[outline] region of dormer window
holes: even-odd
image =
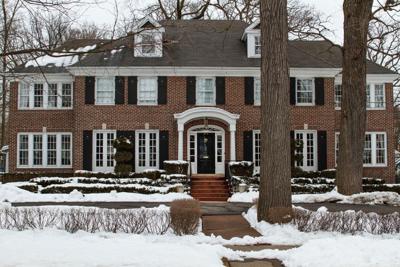
[[[262,45],[261,38],[261,34],[260,25],[259,21],[256,21],[248,27],[245,30],[243,34],[242,39],[247,45],[247,52],[248,58],[260,58],[261,56]]]
[[[158,22],[149,17],[146,17],[138,24],[135,30],[134,47],[135,45],[134,54],[135,57],[162,57],[163,53],[163,34],[165,30]]]
[[[257,55],[261,55],[261,37],[260,35],[256,35],[255,37],[254,35],[254,54]]]

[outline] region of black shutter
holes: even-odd
[[[219,105],[224,105],[225,103],[225,77],[216,77],[216,104]]]
[[[117,131],[117,138],[124,137],[128,138],[133,146],[132,150],[132,154],[133,156],[131,160],[132,171],[134,172],[135,168],[135,131]]]
[[[158,103],[159,105],[163,105],[167,104],[167,77],[158,77]]]
[[[296,105],[296,78],[292,77],[290,77],[290,105]]]
[[[85,104],[89,105],[93,105],[95,101],[95,77],[89,76],[91,77],[87,76],[89,77],[85,77]]]
[[[130,76],[132,77],[128,77],[128,104],[137,104],[137,77],[135,76]]]
[[[84,130],[86,131],[83,131],[83,154],[82,156],[83,170],[92,171],[92,155],[93,151],[92,146],[92,140],[93,134],[92,136],[92,131],[88,130]]]
[[[167,131],[160,131],[159,138],[159,161],[160,169],[163,169],[164,167],[164,161],[168,160],[169,158],[169,132]]]
[[[254,78],[252,77],[245,77],[245,104],[248,105],[254,105]]]
[[[196,77],[187,77],[186,80],[186,90],[187,104],[190,105],[195,105],[196,103]]]
[[[115,76],[115,104],[124,104],[124,101],[125,81],[124,77],[117,76],[116,78]]]
[[[320,170],[321,171],[326,169],[327,167],[327,132],[325,131],[318,131],[317,136],[318,134],[317,140],[318,138],[318,153],[317,151],[318,157],[318,170]]]
[[[315,78],[315,93],[316,105],[324,105],[324,97],[325,93],[324,86],[324,78]]]
[[[294,139],[295,141],[295,136],[294,131],[290,131],[290,151],[291,149],[290,153],[291,167],[294,167],[295,165],[294,159],[295,151],[295,144]]]
[[[251,131],[245,131],[243,134],[243,160],[252,162],[253,160],[253,132]]]

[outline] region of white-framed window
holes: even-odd
[[[136,144],[135,148],[136,152],[136,171],[139,172],[144,171],[148,169],[159,169],[159,130],[139,130],[135,132],[136,137],[135,140]]]
[[[383,84],[368,84],[367,87],[366,91],[367,101],[367,109],[385,109],[386,105],[385,96],[385,85]]]
[[[366,132],[365,137],[364,149],[363,156],[363,163],[364,167],[387,167],[387,140],[385,132]],[[337,164],[339,148],[339,139],[340,133],[336,132],[335,135],[335,159]]]
[[[63,109],[72,109],[73,87],[72,82],[63,81],[36,82],[30,83],[22,81],[19,82],[18,99],[18,105],[19,109]]]
[[[335,84],[334,91],[334,101],[335,109],[341,109],[342,95],[342,84]]]
[[[115,103],[115,78],[113,77],[96,77],[95,90],[95,104],[98,105],[114,105]]]
[[[94,130],[93,133],[93,170],[100,172],[114,172],[114,167],[115,163],[114,160],[114,156],[115,150],[113,146],[113,142],[116,138],[116,130]]]
[[[154,35],[150,33],[148,34],[142,34],[141,50],[143,55],[147,55],[149,54],[151,55],[155,53],[156,51],[156,40]]]
[[[315,90],[314,79],[304,78],[297,78],[296,81],[296,104],[300,106],[307,106],[314,105],[315,101]]]
[[[255,37],[254,35],[254,54],[257,55],[261,55],[262,46],[261,37],[260,35],[256,35]]]
[[[137,57],[162,57],[163,53],[163,43],[162,29],[155,29],[153,30],[144,30],[140,33],[135,35],[135,43],[134,56]]]
[[[138,102],[137,100],[138,105],[157,105],[158,103],[158,78],[156,77],[139,77],[138,80]]]
[[[52,133],[18,133],[17,145],[18,149],[17,158],[17,168],[70,168],[72,165],[72,133]]]
[[[302,150],[300,147],[295,151],[296,155],[301,155],[302,159],[295,162],[296,166],[301,168],[305,171],[316,171],[318,167],[317,164],[317,160],[318,156],[317,151],[317,132],[310,130],[300,130],[295,132],[295,140],[301,141],[303,145]]]
[[[261,134],[260,130],[253,130],[253,160],[254,166],[256,170],[259,170],[261,161]]]
[[[254,105],[258,105],[257,106],[261,105],[261,79],[259,77],[255,77],[254,80]]]
[[[196,80],[196,105],[215,105],[216,103],[216,90],[215,77],[198,77]]]

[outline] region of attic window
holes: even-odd
[[[156,51],[156,41],[154,35],[150,34],[143,34],[142,37],[141,49],[143,55],[153,55]]]
[[[255,52],[254,50],[255,55],[261,55],[261,37],[260,35],[256,35],[254,38],[254,46]]]

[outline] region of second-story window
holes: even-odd
[[[385,107],[385,97],[384,84],[368,84],[367,86],[367,90],[366,94],[367,98],[367,108],[370,109],[384,109]]]
[[[254,79],[254,105],[261,105],[261,79],[257,77],[255,78]]]
[[[313,79],[297,79],[296,84],[296,101],[297,105],[314,105],[314,94],[315,90],[314,89],[314,83]]]
[[[215,105],[216,101],[216,97],[215,94],[216,90],[215,85],[215,79],[213,78],[206,78],[202,77],[204,78],[197,78],[196,83],[196,104],[199,105]]]
[[[115,79],[112,77],[97,77],[96,80],[96,105],[113,105],[115,102]]]
[[[158,85],[157,78],[155,77],[139,77],[138,80],[138,104],[141,105],[157,105],[157,89]]]
[[[38,82],[30,84],[26,82],[21,81],[19,84],[18,100],[19,104],[18,105],[19,109],[68,109],[72,108],[72,103],[73,89],[72,82],[60,82],[38,83]]]
[[[340,109],[341,108],[342,96],[342,85],[340,84],[336,84],[335,86],[334,97],[334,101],[335,107],[336,109]]]

